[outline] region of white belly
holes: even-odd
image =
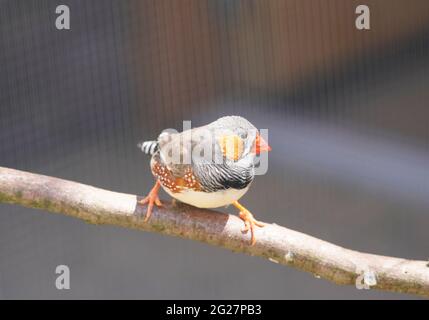
[[[203,208],[213,208],[225,206],[229,205],[238,200],[249,190],[249,186],[245,188],[240,190],[235,189],[231,189],[218,191],[212,193],[208,193],[199,191],[195,191],[190,189],[179,193],[173,193],[168,190],[164,188],[167,193],[174,198],[184,203],[189,204],[196,207]]]

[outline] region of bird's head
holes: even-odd
[[[224,157],[234,162],[246,158],[253,158],[263,152],[271,151],[271,148],[265,140],[260,135],[256,127],[247,120],[239,116],[227,116],[219,119],[209,125],[214,131],[217,142]]]

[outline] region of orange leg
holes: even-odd
[[[160,180],[157,180],[154,186],[146,197],[138,202],[141,206],[142,205],[148,204],[147,212],[144,221],[145,223],[150,218],[154,204],[159,207],[163,206],[158,196],[158,192],[161,185],[159,181]]]
[[[250,212],[237,201],[236,200],[233,204],[233,205],[240,210],[239,216],[244,222],[245,226],[242,231],[245,232],[251,231],[251,243],[252,247],[256,242],[256,239],[254,233],[255,226],[262,227],[266,226],[265,225],[265,224],[256,220]]]

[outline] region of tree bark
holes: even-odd
[[[136,204],[139,196],[109,191],[66,180],[0,167],[0,203],[15,204],[71,216],[93,224],[106,224],[154,232],[203,242],[234,251],[264,258],[276,263],[294,267],[341,285],[355,285],[359,288],[365,287],[373,289],[414,294],[429,297],[429,261],[416,261],[364,253],[347,249],[290,229],[273,224],[268,224],[263,228],[256,228],[255,232],[257,240],[255,246],[250,246],[250,233],[242,234],[243,222],[236,216],[193,207],[181,204],[164,203],[164,207],[154,209],[152,216],[147,223],[143,221],[146,208]]]

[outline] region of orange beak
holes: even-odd
[[[258,155],[262,152],[268,152],[272,150],[271,148],[265,140],[258,134],[256,136],[255,142],[253,147],[252,152]]]

